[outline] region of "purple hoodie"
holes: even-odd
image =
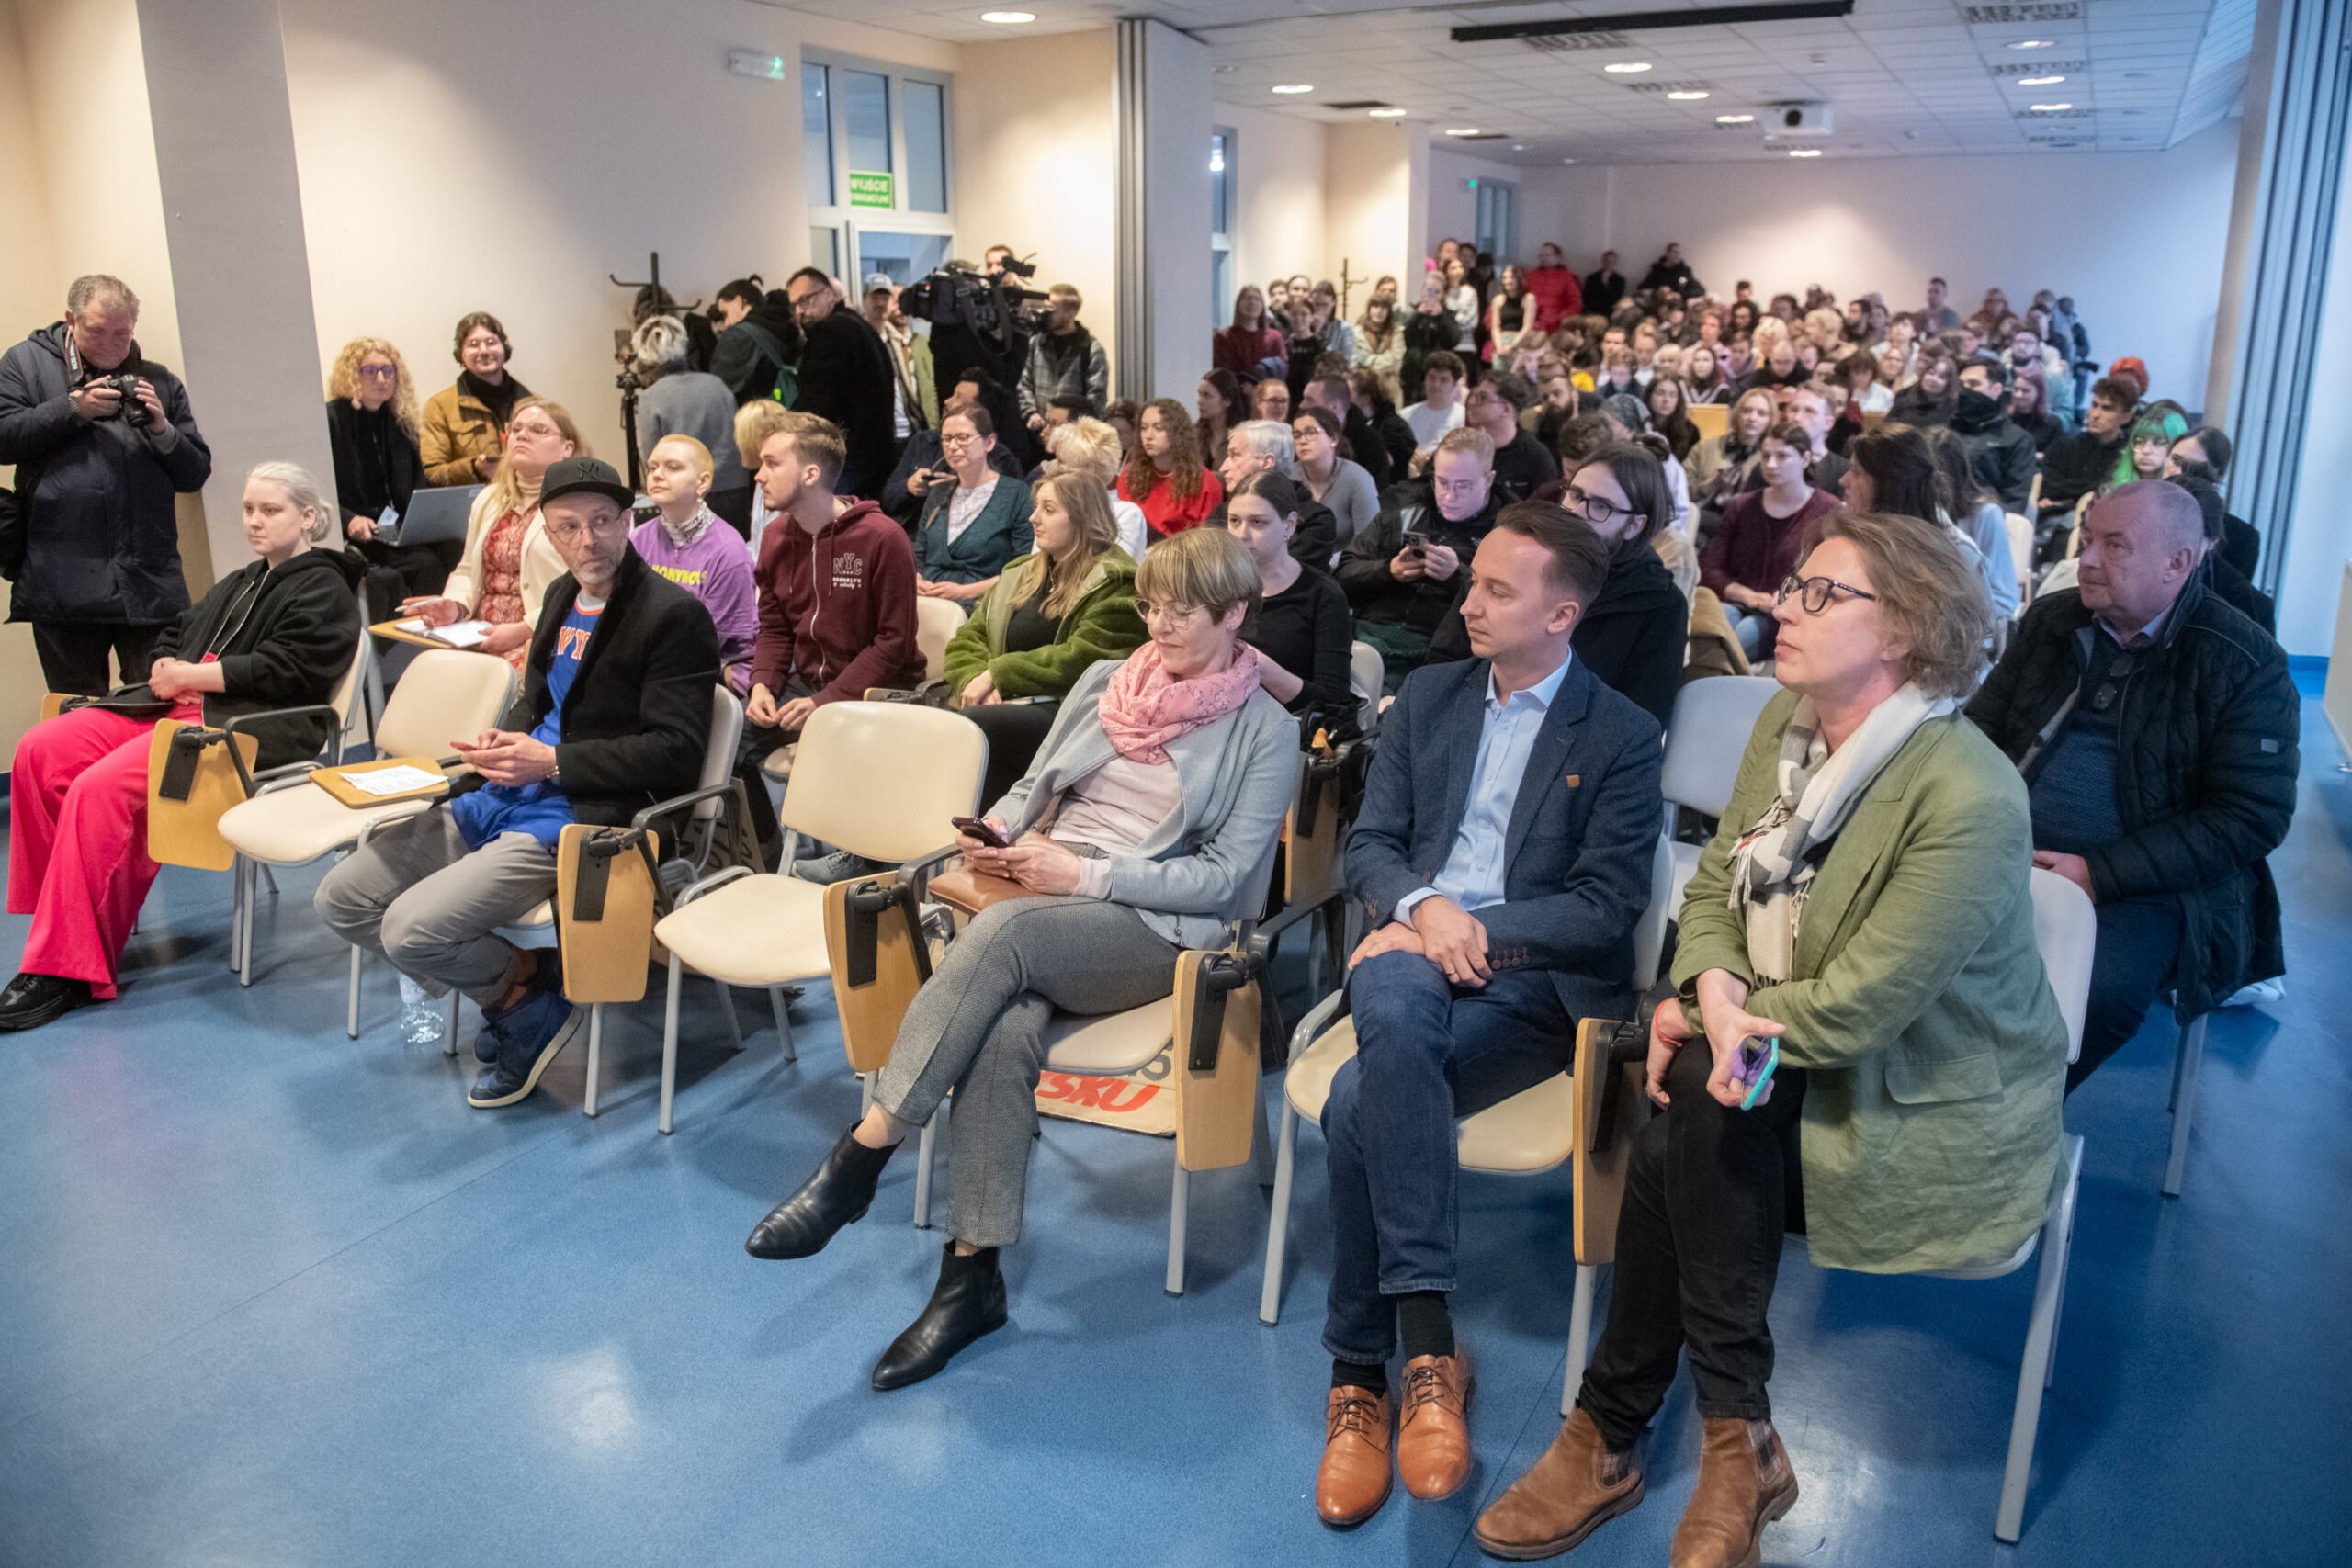
[[[707,609],[717,630],[722,667],[728,671],[730,688],[741,696],[749,690],[749,662],[757,628],[757,601],[751,559],[742,536],[706,509],[696,520],[704,523],[701,533],[687,547],[675,546],[658,514],[639,525],[631,533],[631,543],[649,567],[695,595]]]

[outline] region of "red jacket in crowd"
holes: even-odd
[[[1536,299],[1535,329],[1548,333],[1557,329],[1565,319],[1582,313],[1582,294],[1577,276],[1565,267],[1535,267],[1526,273],[1528,290]]]
[[[789,676],[798,673],[820,705],[861,697],[868,687],[914,688],[922,683],[925,664],[918,647],[914,558],[906,532],[870,501],[855,501],[815,536],[788,515],[778,517],[765,532],[756,569],[759,628],[752,654],[751,680],[782,700]]]

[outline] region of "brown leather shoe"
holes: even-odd
[[[1645,1494],[1645,1479],[1638,1449],[1611,1455],[1588,1413],[1577,1406],[1545,1452],[1479,1517],[1473,1533],[1486,1553],[1510,1560],[1538,1560],[1573,1550],[1602,1524],[1639,1505]]]
[[[1467,1481],[1472,1468],[1472,1451],[1464,1416],[1476,1381],[1467,1348],[1458,1345],[1453,1357],[1418,1357],[1406,1363],[1397,1437],[1397,1470],[1408,1492],[1419,1500],[1435,1501],[1449,1497]]]
[[[1390,1494],[1393,1471],[1391,1461],[1392,1407],[1387,1394],[1373,1395],[1366,1388],[1332,1387],[1327,1404],[1327,1442],[1318,1471],[1316,1494],[1318,1515],[1325,1525],[1340,1530],[1355,1528],[1378,1511]]]
[[[1708,1417],[1703,1423],[1701,1466],[1693,1494],[1672,1542],[1669,1568],[1755,1568],[1760,1562],[1760,1540],[1763,1525],[1785,1516],[1798,1497],[1798,1484],[1783,1444],[1769,1421]]]

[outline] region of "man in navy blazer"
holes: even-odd
[[[1608,548],[1581,519],[1558,507],[1524,502],[1505,509],[1476,554],[1463,615],[1476,659],[1415,671],[1388,714],[1347,853],[1350,896],[1363,906],[1372,931],[1351,958],[1351,998],[1359,1051],[1336,1075],[1323,1117],[1336,1243],[1324,1343],[1335,1359],[1317,1504],[1326,1524],[1345,1528],[1371,1517],[1390,1491],[1389,1413],[1399,1405],[1395,1467],[1414,1496],[1434,1500],[1458,1490],[1472,1468],[1464,1415],[1473,1376],[1453,1336],[1446,1298],[1455,1287],[1456,1122],[1539,1083],[1568,1066],[1579,1017],[1628,1017],[1634,928],[1645,907],[1661,816],[1661,732],[1656,719],[1574,661],[1569,639],[1608,575]],[[1385,1367],[1402,1328],[1405,1387],[1392,1402]]]

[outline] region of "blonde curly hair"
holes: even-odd
[[[327,397],[350,400],[356,406],[358,400],[358,367],[369,355],[379,355],[390,360],[396,371],[396,389],[392,406],[397,423],[412,440],[420,439],[420,409],[413,380],[400,351],[388,341],[368,335],[351,340],[338,353],[328,376]]]

